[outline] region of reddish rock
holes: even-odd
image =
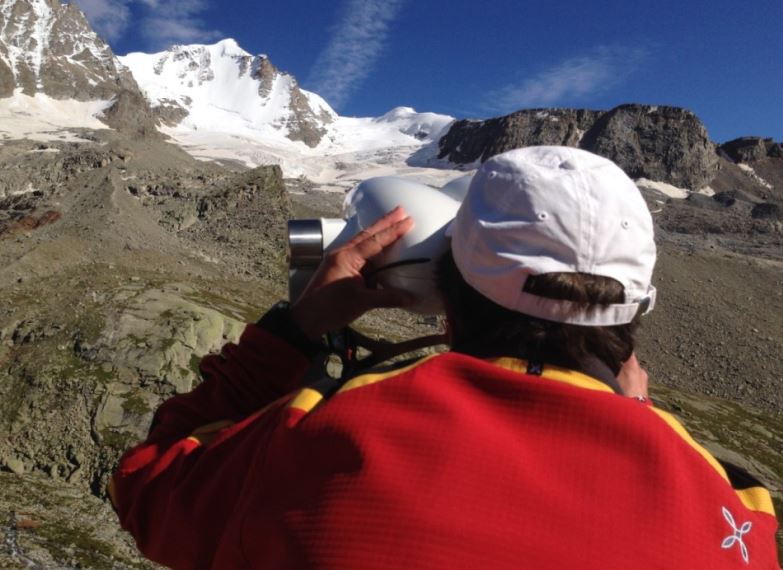
[[[55,222],[62,218],[62,214],[54,210],[49,210],[38,216],[33,214],[22,217],[4,228],[0,228],[0,235],[17,233],[18,232],[30,232]]]

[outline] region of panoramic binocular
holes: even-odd
[[[347,194],[343,206],[342,219],[309,219],[289,220],[288,228],[289,300],[294,302],[304,290],[326,252],[345,243],[397,206],[402,206],[416,224],[410,231],[372,260],[371,281],[381,287],[396,288],[411,292],[417,301],[409,310],[423,314],[436,314],[443,311],[436,283],[436,265],[438,260],[450,247],[446,232],[466,193],[472,176],[468,175],[455,179],[440,189],[400,177],[375,177],[362,182]]]

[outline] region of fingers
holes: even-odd
[[[346,246],[352,257],[356,256],[352,264],[356,270],[360,270],[367,260],[379,254],[387,247],[394,243],[412,228],[414,224],[413,219],[409,217],[401,207],[397,207],[353,238]]]
[[[292,315],[302,331],[310,338],[316,338],[324,332],[341,328],[371,309],[410,306],[415,302],[415,296],[401,290],[369,288],[374,285],[365,281],[362,271],[368,260],[396,241],[413,227],[413,221],[399,206],[381,218],[346,244],[329,253],[319,267],[307,287],[292,308]]]
[[[412,228],[414,224],[413,219],[409,217],[406,217],[401,220],[377,232],[372,234],[362,241],[356,244],[355,249],[363,259],[367,260],[381,253],[387,247],[393,244]]]
[[[356,245],[376,234],[384,230],[407,217],[406,213],[402,207],[398,206],[383,216],[348,242],[348,245]]]

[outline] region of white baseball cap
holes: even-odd
[[[466,282],[483,295],[503,307],[545,320],[588,326],[608,326],[630,323],[637,314],[651,311],[655,302],[655,288],[650,285],[656,257],[652,219],[646,204],[634,182],[613,162],[583,150],[568,147],[540,146],[514,150],[495,156],[483,164],[474,177],[464,201],[449,229],[455,263]],[[528,276],[559,272],[584,273],[614,278],[625,287],[625,303],[584,308],[573,302],[542,297],[523,291]]]

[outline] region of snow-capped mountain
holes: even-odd
[[[111,49],[93,30],[83,14],[74,4],[62,4],[57,0],[0,0],[0,97],[10,97],[17,91],[31,97],[39,93],[58,100],[71,99],[79,101],[111,100],[121,89],[138,90],[131,74],[119,64]]]
[[[351,179],[351,174],[367,168],[378,173],[395,173],[410,166],[413,154],[418,167],[423,165],[438,152],[422,152],[422,147],[434,146],[454,121],[453,117],[431,113],[418,113],[410,107],[398,107],[377,118],[341,117],[318,95],[301,88],[294,76],[278,69],[266,55],[251,55],[230,38],[211,45],[177,46],[158,54],[132,53],[119,59],[132,73],[163,125],[160,129],[194,155],[203,158],[240,161],[248,166],[277,163],[281,165],[287,176],[306,176],[312,180],[331,184],[336,178]],[[342,188],[347,182],[336,185]]]
[[[426,167],[437,152],[429,152],[454,120],[449,116],[417,112],[408,107],[399,107],[378,118],[340,117],[320,95],[302,89],[292,75],[278,69],[266,55],[251,55],[230,38],[211,45],[177,46],[158,54],[132,53],[119,59],[97,34],[75,4],[61,4],[59,0],[0,0],[0,133],[15,138],[53,138],[63,129],[115,127],[147,135],[157,128],[194,155],[205,159],[238,161],[248,166],[280,164],[288,176],[304,176],[327,185],[340,178],[336,186],[344,189],[359,172],[396,173],[414,163]]]
[[[319,95],[301,90],[293,76],[277,69],[265,54],[253,56],[244,50],[231,38],[212,45],[175,46],[165,52],[154,54],[132,53],[119,59],[130,69],[144,91],[149,101],[167,124],[208,131],[229,132],[237,134],[275,135],[280,134],[294,141],[300,141],[310,147],[317,146],[326,132],[326,127],[338,116]]]
[[[73,128],[104,128],[109,126],[135,133],[149,133],[155,130],[154,119],[131,73],[118,61],[108,44],[95,33],[84,15],[75,4],[62,4],[57,0],[0,0],[0,121],[5,135],[47,139],[53,137],[58,130]]]
[[[211,45],[175,46],[165,52],[155,54],[133,53],[118,59],[132,71],[150,103],[168,126],[177,128],[178,133],[193,131],[227,134],[285,146],[291,141],[300,142],[320,152],[342,152],[354,147],[367,148],[366,143],[377,138],[370,146],[376,148],[383,138],[382,146],[417,145],[433,140],[454,118],[430,113],[416,113],[413,109],[400,107],[376,119],[351,119],[339,117],[326,101],[316,94],[302,89],[291,74],[280,71],[266,55],[251,55],[230,38]]]
[[[454,121],[454,117],[428,112],[417,113],[414,108],[401,106],[393,109],[380,117],[374,119],[375,123],[392,125],[399,131],[420,141],[433,142],[438,141],[445,133]]]

